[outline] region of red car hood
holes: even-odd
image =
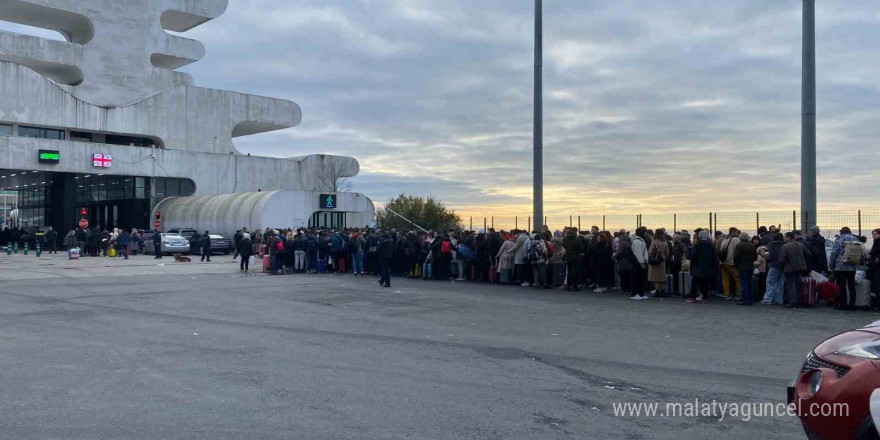
[[[861,343],[868,342],[880,339],[880,328],[865,328],[851,331],[833,337],[823,342],[814,349],[814,353],[818,356],[822,358],[835,353],[842,348]]]

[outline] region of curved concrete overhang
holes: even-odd
[[[86,16],[66,9],[57,5],[49,5],[47,1],[21,0],[1,0],[0,5],[0,20],[56,31],[64,35],[68,42],[84,45],[89,43],[95,37],[95,27],[91,20]]]
[[[228,0],[174,0],[167,10],[163,11],[160,17],[160,22],[163,29],[175,32],[185,32],[216,18],[223,14],[226,10],[228,6]]]

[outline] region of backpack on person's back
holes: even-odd
[[[863,248],[861,243],[856,241],[850,241],[845,243],[845,247],[843,257],[843,262],[849,265],[856,266],[860,265],[863,253]]]

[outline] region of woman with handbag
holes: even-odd
[[[664,291],[666,280],[667,270],[666,263],[669,258],[669,248],[664,233],[657,233],[651,243],[648,253],[649,257],[648,260],[648,281],[654,283],[656,289],[650,293],[655,297],[665,297]]]

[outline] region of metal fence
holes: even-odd
[[[874,211],[820,211],[810,214],[794,211],[745,211],[690,213],[644,214],[623,214],[603,215],[591,214],[546,216],[544,222],[551,230],[559,230],[572,226],[582,230],[597,226],[602,230],[617,231],[623,229],[631,232],[642,225],[651,229],[664,228],[669,231],[692,230],[702,228],[717,231],[726,231],[731,227],[735,227],[754,236],[760,226],[776,225],[783,231],[790,231],[800,228],[806,218],[811,218],[820,228],[826,237],[834,237],[842,227],[849,227],[855,234],[868,236],[869,242],[872,229],[880,228],[880,210]],[[476,230],[492,228],[499,230],[526,229],[533,230],[539,228],[530,216],[515,217],[505,216],[463,217],[464,226],[470,230]]]

